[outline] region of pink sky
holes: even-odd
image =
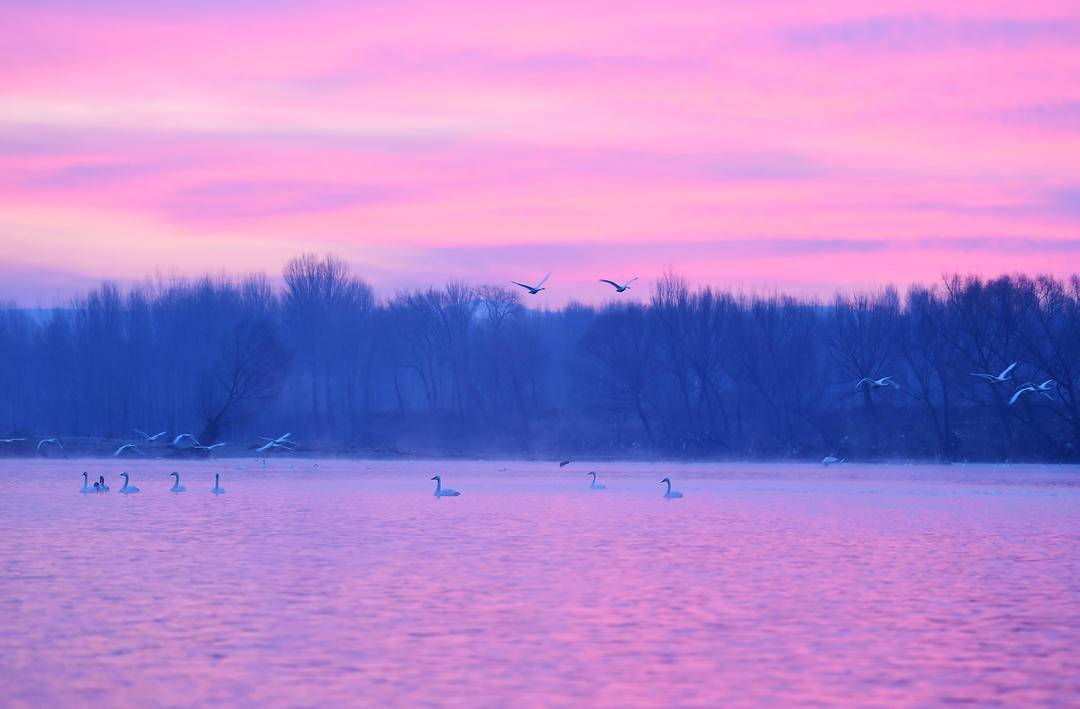
[[[337,252],[382,293],[457,279],[479,282],[534,280],[553,270],[548,302],[607,297],[594,279],[640,276],[646,283],[670,267],[701,283],[818,293],[890,282],[932,282],[949,271],[1072,273],[1080,258],[1080,9],[1068,2],[982,2],[976,10],[935,2],[453,2],[168,2],[44,0],[12,6],[0,0],[0,299],[52,306],[98,280],[259,271],[276,275],[287,258],[305,251]]]

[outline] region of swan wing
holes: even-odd
[[[152,438],[146,433],[140,430],[141,429],[134,428],[133,431],[138,435],[144,439],[149,440]]]
[[[610,284],[612,286],[617,289],[620,288],[620,285],[613,281],[606,279],[599,279],[599,282],[604,283]]]
[[[541,288],[548,280],[551,277],[552,273],[550,272],[537,284],[536,288]]]
[[[519,286],[527,290],[532,291],[533,289],[532,287],[525,284],[514,281],[511,281],[512,284]]]
[[[970,373],[970,376],[981,378],[988,381],[992,382],[999,381],[999,377],[992,375],[984,373]]]
[[[1027,386],[1016,391],[1009,401],[1009,405],[1013,405],[1024,393],[1028,391]]]
[[[1017,366],[1018,362],[1014,362],[1002,371],[999,378],[1003,379],[1007,378],[1012,370]]]

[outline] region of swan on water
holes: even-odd
[[[625,283],[621,285],[614,281],[606,279],[599,279],[599,282],[610,284],[618,293],[622,293],[629,289],[632,283],[638,279],[636,276]]]
[[[896,389],[900,389],[891,376],[885,376],[878,379],[873,379],[866,377],[862,378],[855,386],[855,391],[859,391],[863,384],[867,384],[868,388],[871,390],[882,387],[891,386]]]
[[[589,489],[596,490],[602,490],[606,489],[606,485],[597,483],[597,474],[595,471],[591,471],[586,475],[592,476],[592,480],[590,484]]]
[[[129,494],[140,493],[140,488],[130,485],[128,472],[124,472],[120,474],[124,479],[124,483],[123,487],[118,491],[124,495]]]
[[[54,445],[58,447],[62,450],[63,446],[61,442],[57,438],[53,437],[41,439],[37,445],[36,450],[41,453],[43,445]]]
[[[107,492],[111,489],[106,483],[104,476],[99,476],[99,483],[98,481],[99,488],[98,492]]]
[[[119,457],[127,451],[131,450],[141,455],[145,456],[144,452],[134,444],[124,444],[117,449],[114,453],[114,457]]]
[[[1049,379],[1039,384],[1029,382],[1024,385],[1015,392],[1009,401],[1009,405],[1013,405],[1023,395],[1027,393],[1039,393],[1048,399],[1053,400],[1053,398],[1048,391],[1057,385],[1056,380]]]
[[[98,484],[95,482],[94,487],[91,487],[88,482],[88,473],[84,471],[83,476],[83,484],[80,493],[85,494],[95,492],[94,488]]]
[[[437,482],[436,488],[433,495],[437,497],[448,496],[458,496],[461,494],[456,490],[448,488],[442,488],[440,475],[435,475],[431,479]]]
[[[668,499],[674,499],[683,497],[683,493],[679,491],[672,490],[672,487],[670,478],[663,478],[660,482],[667,484],[667,488],[664,497]]]
[[[1013,362],[999,374],[995,375],[987,373],[970,373],[971,376],[983,379],[990,383],[1003,383],[1010,379],[1012,370],[1017,366],[1018,362]]]
[[[543,286],[548,280],[552,274],[550,272],[535,286],[529,285],[514,281],[510,281],[515,285],[519,286],[527,290],[530,295],[536,295],[540,292],[547,289]]]
[[[187,487],[180,485],[180,478],[179,473],[175,471],[169,474],[176,477],[174,483],[170,489],[170,492],[177,493],[187,492]]]
[[[167,432],[164,430],[152,436],[144,432],[139,429],[135,428],[134,432],[141,437],[144,441],[148,443],[155,442],[165,436]]]
[[[211,492],[216,495],[220,495],[225,493],[225,489],[221,487],[220,482],[220,474],[216,472],[215,477],[215,485]]]

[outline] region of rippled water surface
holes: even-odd
[[[946,702],[1022,705],[1080,703],[1080,475],[1075,468],[1029,467],[592,464],[324,461],[249,461],[124,463],[141,494],[122,497],[115,461],[5,461],[0,466],[0,703],[17,706],[459,704],[489,706],[554,705],[936,704]],[[114,489],[106,495],[79,495],[82,471],[106,475]],[[432,473],[463,492],[460,498],[434,499]],[[685,499],[664,501],[659,478],[672,474]],[[589,493],[584,471],[597,468],[608,490]],[[188,494],[168,494],[172,469],[181,471]],[[226,495],[208,494],[219,470]]]

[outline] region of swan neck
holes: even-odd
[[[665,481],[667,486],[666,493],[670,493],[672,488],[670,480],[666,480],[668,481]]]
[[[436,478],[436,494],[440,492],[441,490],[441,480],[440,478]]]

